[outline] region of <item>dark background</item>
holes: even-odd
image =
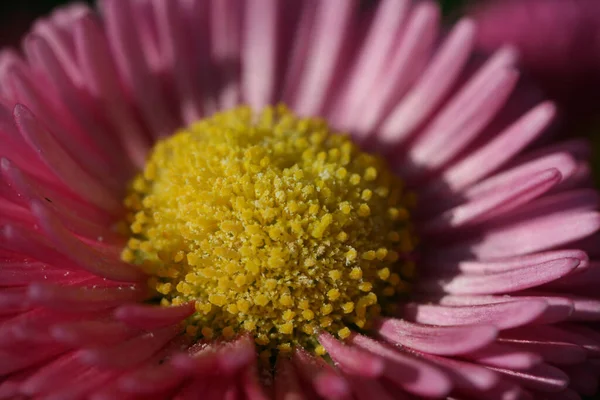
[[[0,47],[18,44],[22,36],[29,28],[32,21],[37,18],[47,14],[54,8],[60,5],[74,1],[72,0],[0,0]],[[446,15],[451,15],[457,11],[462,5],[468,1],[483,1],[481,0],[438,0],[441,4]],[[81,2],[93,3],[93,0],[77,0]],[[364,0],[367,2],[375,2],[378,0]]]
[[[14,0],[2,0],[0,3],[0,46],[4,46],[18,44],[22,36],[30,27],[32,20],[49,13],[52,9],[58,5],[64,4],[68,2],[64,0],[22,0],[18,1]]]

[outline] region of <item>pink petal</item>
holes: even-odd
[[[52,285],[41,283],[29,285],[28,296],[35,304],[58,310],[69,311],[88,311],[101,310],[114,307],[126,303],[143,300],[148,297],[146,288],[133,285],[104,288],[100,287]]]
[[[329,399],[350,399],[350,389],[347,382],[328,364],[320,358],[316,358],[312,356],[303,349],[295,349],[292,360],[299,373],[303,376],[303,378],[311,384],[319,395]]]
[[[179,370],[175,368],[167,361],[162,364],[146,365],[135,368],[131,371],[124,374],[118,380],[119,388],[126,392],[146,395],[150,395],[167,391],[176,387],[181,384],[187,376]]]
[[[90,171],[114,190],[118,190],[124,183],[123,179],[127,179],[127,172],[132,173],[132,167],[115,137],[101,127],[95,114],[93,100],[85,91],[81,91],[69,77],[50,48],[49,44],[42,39],[32,36],[25,39],[25,47],[30,63],[45,75],[56,91],[56,96],[60,101],[60,106],[66,109],[64,120],[68,119],[73,126],[72,128],[84,132],[84,142],[94,151],[93,156],[103,163],[99,167]],[[84,159],[90,155],[76,154],[71,151],[71,155],[78,156],[76,161],[85,166],[89,162]],[[62,144],[69,150],[68,144],[63,139]],[[52,128],[59,129],[52,124]],[[43,114],[39,116],[43,119]]]
[[[514,209],[538,197],[547,192],[561,181],[562,177],[558,169],[551,169],[544,171],[539,171],[532,175],[528,176],[506,188],[491,192],[457,206],[426,222],[420,227],[423,235],[441,235],[448,234],[450,230],[463,228],[492,218]]]
[[[567,375],[559,369],[546,364],[540,364],[527,371],[514,371],[490,367],[491,369],[503,374],[515,381],[526,388],[537,390],[544,392],[557,392],[566,389],[569,383],[569,379]]]
[[[256,358],[256,353],[252,339],[247,336],[242,336],[231,342],[225,342],[204,344],[198,343],[196,348],[190,348],[190,355],[179,355],[173,358],[173,362],[176,367],[184,371],[198,375],[219,372],[227,374],[231,374],[246,366]]]
[[[357,375],[366,377],[375,378],[382,374],[384,367],[383,360],[359,349],[344,344],[340,342],[328,333],[323,332],[318,335],[319,341],[327,351],[332,358],[336,363],[340,364],[343,369]]]
[[[542,359],[541,355],[534,352],[524,350],[518,347],[513,347],[505,342],[494,343],[482,349],[480,349],[470,354],[464,355],[465,358],[476,361],[478,363],[490,366],[514,370],[527,370],[541,363]]]
[[[152,332],[146,333],[110,347],[104,347],[82,350],[80,356],[82,361],[87,364],[107,368],[123,368],[132,367],[146,360],[158,351],[181,331],[178,326],[171,326]]]
[[[243,392],[245,395],[247,400],[269,400],[270,397],[266,394],[264,389],[259,380],[259,379],[255,365],[251,367],[247,368],[242,372],[242,384],[241,384]],[[230,398],[226,398],[223,400],[233,400]],[[220,400],[215,398],[214,400]]]
[[[120,307],[115,310],[115,317],[119,320],[131,326],[142,329],[153,329],[176,324],[195,312],[195,307],[193,301],[180,306],[164,307],[160,307],[148,305],[135,304],[125,305]]]
[[[434,356],[427,353],[416,353],[425,359],[430,361],[443,370],[452,381],[455,391],[472,394],[479,392],[484,392],[492,389],[500,380],[499,375],[493,372],[488,369],[478,365],[449,358]]]
[[[430,185],[430,191],[440,190],[433,188],[444,186],[452,190],[460,190],[480,180],[495,171],[514,157],[519,152],[541,134],[555,116],[556,110],[553,104],[547,102],[538,105],[482,147],[467,156],[444,171],[438,181]]]
[[[512,328],[528,324],[543,314],[548,306],[546,302],[533,300],[531,301],[511,301],[503,303],[468,306],[464,307],[457,306],[453,307],[447,307],[438,305],[420,304],[410,304],[404,307],[405,317],[413,320],[418,323],[443,326],[454,325],[485,324],[492,324],[499,329],[505,329]]]
[[[97,275],[119,281],[133,282],[143,280],[145,275],[135,267],[124,263],[115,257],[105,254],[98,250],[87,246],[64,228],[59,220],[46,206],[39,202],[34,201],[32,204],[32,211],[39,219],[40,224],[46,232],[52,239],[58,249],[84,269]]]
[[[468,353],[485,346],[496,338],[498,331],[494,326],[488,325],[458,326],[434,326],[414,324],[404,320],[388,318],[390,319],[383,319],[378,326],[377,333],[393,344],[400,345],[431,354],[444,355],[448,356]]]
[[[395,56],[391,61],[391,66],[387,66],[385,62],[389,62],[390,54],[400,48],[410,35],[408,26],[402,34],[398,45],[397,42],[401,27],[406,23],[405,19],[408,12],[408,2],[404,0],[385,0],[380,3],[376,10],[367,34],[346,79],[346,83],[335,105],[336,109],[332,118],[333,124],[344,129],[350,129],[356,116],[364,102],[364,94],[372,90],[378,82],[380,76],[387,67],[391,69],[395,62]],[[387,76],[400,77],[399,73],[391,73]],[[379,101],[370,97],[371,101]]]
[[[356,97],[358,109],[340,107],[340,112],[345,113],[344,120],[340,121],[342,128],[351,130],[359,141],[363,141],[368,135],[372,133],[384,117],[399,103],[426,66],[433,51],[438,30],[440,12],[437,6],[429,2],[423,2],[415,5],[407,21],[400,40],[391,55],[391,59],[382,71],[378,71],[376,84],[365,94]],[[397,0],[389,3],[401,4]],[[381,79],[382,75],[386,79]]]
[[[532,326],[525,328],[521,328],[505,332],[502,332],[501,338],[524,340],[528,340],[550,342],[561,342],[575,344],[585,349],[589,356],[599,357],[600,353],[600,342],[586,332],[579,333],[571,327],[562,327],[545,325],[543,326]]]
[[[378,140],[387,143],[397,143],[405,139],[419,125],[424,121],[447,94],[462,70],[473,45],[474,25],[472,21],[464,19],[457,24],[418,81],[402,101],[391,113],[383,123],[379,133]]]
[[[374,399],[383,400],[404,400],[409,398],[399,390],[395,390],[393,397],[388,390],[386,390],[382,384],[377,380],[361,376],[349,375],[347,378],[349,383],[352,387],[353,395],[359,400],[370,400]]]
[[[274,386],[275,384],[275,400],[305,400],[306,398],[302,391],[302,387],[297,374],[293,367],[291,361],[284,356],[280,355],[279,354],[276,365],[276,372]]]
[[[451,382],[446,375],[429,363],[403,354],[379,342],[361,335],[355,335],[351,337],[350,342],[368,351],[383,357],[386,361],[384,376],[408,392],[421,396],[430,397],[443,397],[447,395],[451,389]]]
[[[273,102],[273,96],[275,92],[275,81],[277,64],[276,51],[278,47],[278,31],[277,27],[279,3],[275,0],[257,0],[245,9],[245,30],[243,35],[242,54],[242,89],[245,99],[254,110],[259,110]]]
[[[411,166],[420,166],[424,169],[433,170],[440,168],[460,152],[480,134],[482,129],[487,125],[505,103],[516,83],[519,74],[510,69],[516,57],[514,49],[502,49],[493,57],[461,88],[417,138],[408,151],[408,155]],[[406,170],[414,175],[420,172],[411,170]]]
[[[96,179],[83,170],[65,151],[54,139],[50,133],[46,131],[29,110],[23,106],[17,105],[14,110],[14,117],[20,131],[30,144],[40,154],[44,161],[60,179],[77,193],[93,204],[101,208],[111,212],[118,212],[121,208],[121,206],[113,194]]]
[[[105,0],[102,4],[105,26],[111,52],[113,56],[121,74],[132,91],[136,103],[139,107],[144,118],[152,129],[153,136],[169,135],[173,133],[179,124],[168,112],[169,108],[159,86],[159,82],[151,75],[150,67],[146,62],[140,37],[135,30],[135,26],[132,19],[131,1]]]
[[[97,21],[92,18],[83,18],[75,24],[74,31],[75,46],[85,84],[92,95],[99,99],[104,107],[103,111],[106,113],[106,117],[111,121],[123,146],[135,166],[142,168],[144,164],[146,155],[150,148],[149,141],[135,117],[132,108],[124,99],[124,94],[119,81],[116,67],[112,58],[105,35]]]
[[[90,321],[78,321],[54,324],[50,329],[50,335],[59,342],[74,347],[90,347],[117,344],[135,335],[137,331],[120,323],[101,320],[92,320]]]
[[[425,264],[428,270],[431,270],[431,274],[444,274],[449,272],[460,273],[484,274],[505,272],[518,269],[542,265],[546,263],[558,262],[563,259],[575,259],[579,260],[579,265],[575,272],[561,279],[560,282],[573,276],[581,268],[585,268],[589,261],[586,253],[580,250],[552,250],[554,251],[541,252],[491,261],[469,260],[462,260],[454,262],[444,262]]]
[[[332,82],[345,39],[355,7],[355,1],[335,0],[326,2],[319,2],[317,6],[317,12],[311,36],[312,45],[308,48],[308,53],[297,85],[297,90],[291,101],[293,109],[301,115],[321,115],[324,100]]]
[[[449,306],[461,306],[488,305],[518,301],[525,301],[544,302],[548,305],[545,311],[532,323],[539,324],[553,324],[568,319],[574,310],[573,302],[562,296],[537,295],[536,293],[522,292],[518,292],[518,296],[500,295],[487,295],[483,296],[471,295],[448,295],[443,297],[438,300],[439,304]]]
[[[217,2],[212,2],[209,8],[210,16],[210,30],[209,35],[211,42],[211,60],[214,65],[214,76],[218,78],[217,97],[218,95],[218,104],[221,109],[231,108],[237,105],[240,99],[240,74],[239,67],[231,60],[238,60],[240,55],[242,16],[243,10],[235,0],[225,0]]]
[[[541,356],[546,362],[557,365],[570,365],[582,363],[586,358],[586,351],[580,346],[573,344],[564,342],[552,341],[541,339],[537,340],[515,339],[510,339],[500,338],[497,343],[509,345],[512,348]]]
[[[439,293],[440,292],[461,295],[496,294],[509,293],[538,286],[558,279],[572,272],[579,265],[579,259],[573,258],[562,259],[528,267],[501,272],[482,274],[461,274],[448,279],[441,277],[437,279],[424,280],[418,283],[418,287],[425,292]]]
[[[29,345],[27,348],[19,347],[7,349],[5,348],[0,349],[0,375],[7,375],[14,372],[22,370],[29,367],[51,359],[66,351],[66,348],[61,345],[52,345],[44,343],[37,345]]]

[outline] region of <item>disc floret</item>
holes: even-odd
[[[200,338],[231,337],[240,332],[251,332],[264,351],[272,349],[287,350],[298,344],[323,352],[315,340],[315,333],[322,329],[345,339],[355,329],[365,328],[395,296],[407,290],[407,279],[413,272],[412,263],[403,257],[413,249],[414,242],[409,221],[409,208],[414,199],[403,187],[402,182],[388,170],[383,159],[363,152],[347,136],[330,132],[324,120],[297,117],[283,106],[265,108],[258,116],[245,106],[215,115],[157,143],[143,171],[132,183],[125,204],[129,211],[130,239],[122,254],[124,260],[138,264],[153,277],[148,282],[165,306],[195,301],[196,312],[187,322],[186,333]]]

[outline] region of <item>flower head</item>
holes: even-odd
[[[587,144],[577,140],[539,148],[535,143],[554,116],[554,105],[544,102],[514,118],[515,51],[503,47],[474,73],[467,73],[475,32],[473,22],[464,19],[440,42],[437,35],[438,9],[429,3],[383,0],[371,19],[362,18],[355,2],[344,0],[283,2],[275,0],[104,0],[97,12],[77,4],[36,23],[24,42],[23,54],[5,50],[0,59],[1,208],[0,277],[0,398],[31,397],[102,399],[157,398],[376,398],[573,398],[596,390],[600,337],[589,325],[600,318],[596,292],[600,266],[589,258],[600,227],[596,192],[588,188]]]

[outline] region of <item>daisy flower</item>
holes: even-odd
[[[383,0],[372,12],[362,13],[357,2],[346,0],[103,0],[95,11],[77,3],[36,22],[20,53],[5,49],[0,58],[1,209],[0,285],[0,398],[62,399],[403,399],[426,398],[481,399],[573,399],[595,391],[600,368],[600,334],[592,328],[600,316],[598,293],[600,264],[590,260],[600,223],[597,193],[589,188],[588,144],[578,140],[541,146],[539,139],[555,114],[554,105],[544,101],[526,110],[513,94],[518,77],[513,48],[502,48],[480,66],[473,68],[474,23],[465,19],[440,38],[437,7],[429,2]]]

